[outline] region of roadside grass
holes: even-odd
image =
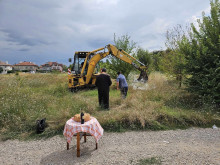
[[[161,158],[159,157],[150,157],[152,158],[140,159],[137,164],[138,165],[161,165],[162,163]]]
[[[215,124],[220,127],[220,116],[218,112],[218,108],[212,105],[203,104],[200,100],[182,89],[178,89],[176,83],[172,80],[167,79],[166,76],[159,73],[152,73],[149,77],[148,86],[148,90],[138,90],[129,85],[128,97],[123,100],[120,96],[120,91],[115,90],[115,80],[113,80],[113,84],[110,91],[110,110],[106,111],[99,108],[98,103],[98,93],[96,89],[92,90],[83,90],[76,93],[71,93],[67,88],[67,74],[30,74],[26,73],[17,75],[13,74],[7,75],[0,75],[0,132],[2,140],[15,138],[22,139],[49,137],[56,135],[62,135],[65,122],[81,110],[97,118],[105,131],[115,131],[122,132],[128,130],[160,130],[195,127],[209,127]],[[47,127],[42,134],[36,134],[36,120],[46,118]]]

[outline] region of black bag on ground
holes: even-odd
[[[37,124],[36,131],[38,134],[44,132],[46,125],[46,118],[39,120],[37,120]]]

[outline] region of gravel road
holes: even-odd
[[[94,137],[87,137],[87,141],[85,144],[83,137],[81,140],[81,157],[76,157],[76,137],[74,137],[70,145],[70,150],[66,150],[66,141],[64,137],[56,136],[52,138],[44,140],[26,141],[11,140],[5,141],[0,141],[0,164],[4,165],[13,164],[17,165],[22,164],[32,164],[36,165],[40,164],[45,165],[54,164],[58,165],[63,164],[76,164],[80,165],[85,164],[101,164],[105,165],[110,164],[118,164],[122,165],[126,164],[137,164],[138,160],[156,157],[161,160],[162,164],[172,165],[173,164],[190,164],[204,165],[208,164],[216,165],[220,165],[220,129],[213,129],[209,128],[205,129],[197,128],[192,128],[185,130],[151,131],[116,133],[104,133],[104,135],[99,142],[98,150],[95,150],[95,141]]]

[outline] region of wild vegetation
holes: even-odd
[[[152,157],[150,158],[144,159],[140,159],[138,163],[136,164],[139,165],[161,165],[162,163],[160,156],[159,158],[157,157]]]
[[[72,93],[67,90],[67,75],[51,73],[45,74],[36,73],[38,74],[19,73],[0,76],[0,132],[3,138],[24,138],[34,136],[50,136],[62,133],[65,122],[75,114],[82,110],[96,117],[106,131],[143,130],[157,130],[181,128],[185,128],[193,126],[204,127],[215,125],[220,125],[220,66],[220,5],[219,0],[211,1],[211,13],[209,17],[203,13],[202,20],[198,20],[198,28],[193,24],[186,30],[180,26],[175,27],[167,32],[167,50],[150,52],[141,48],[137,48],[135,53],[136,43],[130,40],[129,36],[125,35],[114,40],[116,46],[123,49],[135,57],[148,66],[149,80],[147,86],[143,84],[133,84],[133,77],[135,73],[131,65],[124,63],[117,59],[111,59],[100,63],[102,67],[106,67],[112,78],[115,78],[118,70],[122,71],[129,80],[129,90],[127,99],[123,100],[120,97],[120,92],[116,90],[114,82],[110,92],[110,111],[104,111],[98,107],[98,101],[97,90],[84,90],[77,93]],[[48,125],[44,133],[39,135],[35,134],[36,120],[45,118]],[[142,88],[136,88],[138,85]],[[131,86],[135,85],[135,89]]]
[[[67,84],[67,74],[35,74],[21,73],[18,75],[1,75],[0,84],[0,131],[2,139],[13,138],[45,137],[62,134],[63,129],[66,121],[82,110],[97,118],[105,131],[145,130],[159,130],[181,128],[185,128],[193,126],[206,127],[214,125],[212,124],[220,125],[220,117],[216,107],[204,104],[197,98],[182,89],[178,89],[175,81],[159,73],[151,73],[147,88],[148,90],[133,89],[131,86],[133,79],[129,83],[129,90],[127,99],[123,100],[120,96],[120,92],[115,89],[115,79],[110,91],[110,111],[105,111],[99,108],[98,103],[98,97],[97,90],[83,90],[77,93],[72,93],[68,91]],[[36,120],[46,118],[47,126],[46,130],[41,134],[36,134]],[[144,84],[136,84],[141,86]]]
[[[202,12],[202,18],[197,20],[197,24],[193,23],[188,28],[184,28],[180,25],[167,32],[167,45],[172,51],[173,57],[176,57],[174,68],[176,68],[176,74],[181,82],[185,77],[185,83],[187,86],[187,90],[202,97],[207,101],[217,103],[215,104],[220,104],[220,62],[219,64],[220,58],[220,4],[219,0],[210,1],[211,9],[209,14]]]
[[[157,71],[174,76],[178,82],[179,89],[184,84],[186,90],[198,96],[203,98],[204,102],[214,103],[220,106],[220,42],[220,4],[219,0],[210,0],[210,14],[204,13],[203,11],[201,18],[197,20],[197,23],[193,23],[189,26],[177,25],[172,28],[167,30],[166,41],[167,50],[163,50],[150,52],[141,48],[136,48],[136,43],[132,41],[128,35],[125,35],[116,39],[114,36],[115,45],[119,48],[121,48],[131,54],[148,67],[148,74],[152,71]],[[113,58],[102,65],[108,69],[112,77],[115,77],[118,70],[122,71],[126,77],[133,71],[133,66],[126,64],[119,60]]]

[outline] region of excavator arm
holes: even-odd
[[[101,52],[94,55],[89,61],[88,69],[86,77],[86,83],[87,85],[90,81],[96,65],[99,61],[109,55],[111,55],[123,61],[132,65],[141,72],[141,73],[138,79],[139,80],[143,79],[146,82],[148,78],[147,75],[146,70],[147,72],[147,67],[142,63],[135,58],[133,57],[123,50],[120,50],[118,49],[114,46],[110,44],[105,47],[105,48],[101,48],[88,53],[86,58],[85,61],[83,68],[81,72],[81,77],[82,75],[86,64],[89,56],[91,55],[89,54],[95,53],[102,50],[106,50],[104,49],[106,48],[109,50],[106,52]]]

